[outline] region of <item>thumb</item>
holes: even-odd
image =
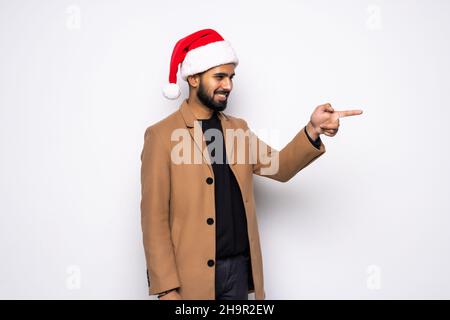
[[[327,112],[332,112],[330,113],[334,112],[334,110],[331,106],[331,104],[327,103],[323,105],[323,110]]]

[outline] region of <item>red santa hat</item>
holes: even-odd
[[[163,89],[163,95],[168,99],[177,99],[180,95],[181,91],[177,83],[177,73],[180,62],[181,68],[180,72],[183,80],[187,80],[188,76],[197,74],[219,65],[233,63],[237,66],[239,62],[236,54],[230,43],[222,38],[223,37],[213,29],[203,29],[185,37],[178,41],[175,46],[172,53],[170,65],[169,82]]]

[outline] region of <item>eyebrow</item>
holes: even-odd
[[[222,72],[214,74],[214,76],[228,76],[228,73]],[[234,73],[232,74],[230,75],[233,76],[236,74]]]

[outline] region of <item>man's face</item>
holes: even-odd
[[[226,108],[229,94],[230,94],[233,86],[232,81],[234,74],[235,64],[225,64],[210,69],[201,74],[197,95],[198,99],[207,107],[215,111],[222,111]]]

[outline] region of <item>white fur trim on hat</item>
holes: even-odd
[[[222,41],[218,41],[190,50],[187,54],[181,65],[181,76],[183,80],[187,80],[188,75],[194,75],[202,72],[214,67],[224,64],[233,63],[237,66],[239,61],[235,52],[228,41],[224,40]]]
[[[175,83],[169,83],[165,85],[163,89],[163,95],[168,99],[174,100],[178,98],[180,96],[181,92],[180,87]]]

